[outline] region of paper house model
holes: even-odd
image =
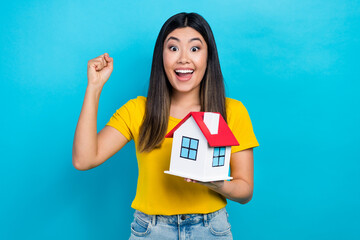
[[[170,166],[169,171],[165,171],[165,173],[196,180],[204,182],[232,179],[229,175],[229,166],[230,162],[231,146],[240,145],[223,118],[220,113],[202,112],[191,112],[164,137],[169,138],[173,138]]]

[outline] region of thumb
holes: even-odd
[[[109,56],[106,52],[105,57],[105,59],[109,67],[113,67],[113,58],[109,57]]]

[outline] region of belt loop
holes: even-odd
[[[152,215],[152,225],[155,226],[156,224],[156,215]]]
[[[207,227],[208,223],[208,215],[206,214],[204,214],[203,217],[204,222],[204,226]]]

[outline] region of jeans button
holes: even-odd
[[[181,215],[181,220],[185,220],[186,218],[186,216],[185,215]]]

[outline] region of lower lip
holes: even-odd
[[[191,79],[193,74],[192,72],[192,74],[188,74],[187,76],[182,77],[180,76],[175,73],[176,78],[180,81],[187,81]]]

